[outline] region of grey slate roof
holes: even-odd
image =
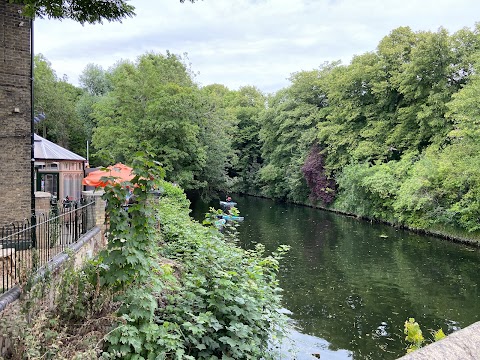
[[[34,156],[35,160],[64,160],[85,161],[86,159],[56,144],[34,133]]]

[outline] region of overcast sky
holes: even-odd
[[[317,68],[326,61],[340,60],[347,65],[353,56],[375,50],[380,40],[394,29],[401,26],[409,26],[415,31],[427,30],[436,31],[442,26],[453,33],[464,27],[473,29],[480,13],[480,0],[203,0],[194,4],[188,3],[180,4],[179,0],[130,0],[136,8],[136,17],[126,19],[121,23],[106,23],[102,25],[82,25],[69,21],[39,19],[35,21],[35,53],[42,53],[51,63],[58,76],[67,75],[70,82],[78,86],[78,76],[88,63],[95,63],[107,69],[122,59],[135,60],[138,56],[147,52],[153,52],[165,54],[166,50],[178,54],[188,53],[193,71],[198,72],[197,81],[201,86],[219,82],[233,89],[246,85],[254,85],[265,92],[273,92],[289,85],[288,78],[292,72]]]

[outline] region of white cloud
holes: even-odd
[[[345,64],[355,55],[375,50],[379,41],[398,26],[410,26],[414,31],[427,30],[435,31],[442,25],[452,33],[463,27],[473,27],[480,9],[480,3],[473,0],[406,0],[400,1],[382,0],[205,0],[192,4],[188,3],[180,4],[178,0],[132,0],[137,16],[125,20],[121,23],[106,23],[102,25],[81,25],[71,21],[37,20],[35,26],[35,52],[44,54],[51,62],[58,75],[66,74],[72,83],[77,84],[79,75],[88,63],[95,63],[107,68],[122,59],[134,60],[140,55],[148,51],[159,52],[188,53],[194,71],[199,71],[198,81],[202,84],[221,83],[231,88],[247,85],[254,85],[265,91],[275,91],[288,84],[287,79],[292,72],[316,68],[325,61],[342,60]]]

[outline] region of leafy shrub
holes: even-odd
[[[260,244],[255,250],[247,251],[241,249],[231,242],[225,242],[222,234],[212,228],[204,227],[188,218],[188,208],[180,206],[167,197],[161,202],[160,209],[163,237],[165,244],[161,251],[164,256],[183,263],[179,289],[166,296],[167,306],[157,309],[156,322],[163,327],[172,327],[172,323],[183,334],[182,347],[189,355],[199,359],[251,359],[268,358],[268,346],[270,338],[281,335],[284,317],[276,311],[281,307],[281,292],[276,275],[281,257],[286,248],[282,247],[275,253],[270,256],[264,256],[264,249]]]
[[[155,185],[161,190],[158,216],[148,213],[142,199],[141,189],[137,190],[139,202],[136,216],[147,216],[160,221],[160,238],[151,233],[152,222],[122,216],[120,209],[114,218],[116,223],[112,235],[112,243],[109,247],[106,281],[124,292],[120,296],[122,305],[118,313],[121,324],[107,336],[107,346],[102,358],[143,359],[157,358],[170,359],[247,359],[272,358],[267,351],[271,340],[281,335],[285,319],[277,310],[281,307],[281,296],[276,275],[284,247],[270,256],[265,256],[262,245],[252,251],[245,251],[235,245],[235,241],[227,241],[221,233],[215,229],[203,226],[189,218],[188,201],[180,188],[166,182],[160,182]],[[149,178],[149,174],[142,174],[143,178]],[[130,221],[129,226],[124,225],[124,221]],[[113,202],[117,201],[114,195]]]
[[[462,141],[450,145],[440,150],[430,149],[412,166],[405,181],[400,185],[394,209],[398,215],[399,219],[411,226],[424,227],[430,227],[437,224],[448,225],[471,232],[480,230],[478,219],[480,215],[480,203],[478,196],[480,192],[480,167],[472,165],[480,162],[479,152],[480,148],[477,143]]]
[[[337,178],[338,188],[338,196],[335,203],[336,208],[363,216],[384,220],[395,221],[395,215],[393,211],[393,207],[398,189],[405,174],[405,163],[392,161],[387,163],[373,165],[366,163],[351,164],[344,167]]]

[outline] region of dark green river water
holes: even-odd
[[[403,327],[406,319],[412,316],[419,322],[426,337],[431,337],[428,330],[442,328],[446,334],[480,320],[480,250],[438,239],[419,235],[389,227],[306,207],[279,203],[270,200],[251,197],[235,197],[237,206],[245,220],[238,226],[241,245],[248,248],[259,241],[272,251],[280,244],[291,245],[291,250],[283,261],[280,276],[281,285],[284,290],[284,306],[296,329],[291,335],[295,345],[286,345],[293,355],[284,355],[283,359],[316,359],[312,354],[320,354],[320,359],[395,359],[405,354]],[[218,208],[218,202],[207,204],[197,201],[193,206],[192,216],[200,221],[210,204]]]

